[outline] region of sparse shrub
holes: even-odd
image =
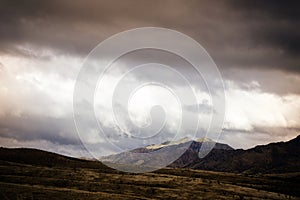
[[[243,200],[244,199],[244,195],[240,194],[239,197],[240,200]]]

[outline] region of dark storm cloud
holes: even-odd
[[[292,0],[286,1],[275,1],[267,0],[265,1],[256,0],[252,1],[233,1],[231,4],[232,8],[238,12],[242,22],[243,21],[251,28],[253,43],[258,46],[263,46],[270,47],[281,52],[277,55],[282,59],[283,58],[287,59],[286,66],[282,65],[281,67],[288,70],[299,72],[300,69],[298,56],[300,52],[300,29],[298,28],[300,25],[300,11],[299,13],[300,2]],[[274,64],[280,65],[282,62],[277,63],[275,61]],[[274,60],[278,61],[279,59]]]
[[[77,53],[84,56],[101,41],[113,34],[132,28],[144,26],[160,26],[177,30],[192,36],[205,47],[215,60],[219,67],[233,67],[278,69],[286,71],[299,72],[299,26],[299,3],[295,1],[222,1],[215,2],[209,1],[115,1],[72,1],[68,0],[58,1],[38,1],[30,0],[25,2],[2,0],[0,8],[0,51],[8,53],[25,53],[19,47],[23,45],[29,45],[39,48],[51,48],[61,51],[65,54]]]
[[[236,1],[231,1],[231,5],[236,8],[240,10],[242,11],[240,12],[247,12],[249,17],[249,15],[256,15],[265,16],[269,18],[276,19],[281,19],[295,21],[293,20],[298,20],[300,16],[299,10],[300,2],[297,0],[288,0],[284,1],[284,3],[281,1],[266,0],[262,1],[260,0],[244,1],[240,1],[234,0]]]
[[[167,2],[163,3],[150,1],[73,1],[68,0],[60,1],[40,1],[30,0],[23,3],[16,1],[3,0],[1,3],[1,49],[9,53],[17,51],[13,46],[18,45],[30,44],[48,47],[66,51],[65,53],[81,53],[86,54],[96,45],[101,41],[113,34],[132,28],[142,26],[141,21],[146,25],[155,24],[150,21],[157,21],[160,17],[167,18],[173,14],[164,11],[165,9],[158,5],[163,4],[168,6]],[[149,21],[145,23],[142,21]]]

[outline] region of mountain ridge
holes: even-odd
[[[226,172],[243,173],[272,173],[295,172],[299,172],[300,168],[300,134],[297,137],[291,140],[286,142],[282,142],[270,143],[266,145],[259,145],[255,147],[245,150],[241,149],[230,151],[226,151],[215,149],[212,150],[205,158],[201,159],[197,158],[192,162],[184,167],[195,169],[209,170]]]
[[[265,174],[270,173],[277,173],[300,172],[300,134],[297,137],[289,141],[272,143],[265,145],[259,145],[248,150],[238,149],[215,148],[204,158],[199,158],[196,150],[198,149],[197,142],[191,142],[190,148],[178,159],[168,166],[172,168],[187,168],[191,169],[239,173],[247,173],[254,174],[261,173]],[[106,170],[112,170],[100,162],[69,157],[54,153],[36,149],[24,148],[10,148],[0,147],[0,162],[10,162],[51,167],[65,167],[66,165],[75,167],[96,168],[100,168]]]
[[[149,145],[144,147],[140,147],[132,150],[111,155],[105,156],[100,158],[101,161],[107,164],[126,165],[145,167],[150,166],[156,168],[153,166],[173,166],[180,168],[184,167],[193,161],[200,151],[203,152],[208,151],[212,148],[231,150],[233,150],[233,148],[226,144],[216,143],[212,140],[203,138],[199,139],[192,139],[185,137],[175,141],[167,141],[161,144]],[[172,164],[175,160],[176,164]],[[204,141],[202,142],[196,142],[199,141]]]

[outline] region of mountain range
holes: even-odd
[[[213,142],[212,140],[206,139],[191,140],[187,138],[183,138],[182,140],[151,145],[142,148],[138,148],[131,151],[137,155],[145,153],[152,152],[163,149],[162,154],[170,153],[175,154],[181,151],[184,146],[189,145],[186,151],[176,160],[167,167],[173,168],[185,168],[224,172],[243,173],[256,174],[261,173],[265,174],[274,173],[300,172],[300,134],[298,137],[286,142],[271,143],[266,145],[262,145],[246,150],[238,149],[234,149],[227,144],[217,143],[209,154],[203,158],[199,158],[198,154],[199,150],[203,144]],[[40,150],[23,148],[11,149],[2,147],[0,150],[0,161],[4,161],[45,166],[51,166],[62,167],[66,165],[71,165],[75,167],[79,167],[84,166],[90,168],[100,168],[104,170],[111,170],[100,162],[91,161],[68,157]],[[113,161],[122,163],[123,160],[127,159],[128,152],[124,152],[119,154],[108,156],[101,159],[105,162]],[[130,162],[135,165],[147,164],[147,161],[141,162],[139,158],[131,157]],[[157,158],[158,163],[162,158]]]
[[[104,157],[100,159],[105,163],[113,162],[119,164],[126,163],[131,163],[134,165],[146,165],[150,161],[145,160],[141,160],[140,154],[154,152],[159,150],[160,152],[159,157],[155,157],[156,161],[151,161],[152,164],[161,162],[166,157],[175,155],[182,152],[182,148],[186,148],[183,154],[176,160],[172,163],[168,165],[168,167],[177,168],[185,168],[207,170],[214,171],[240,173],[275,173],[298,172],[300,169],[300,134],[299,136],[287,142],[272,143],[267,145],[260,145],[250,149],[245,150],[241,149],[234,149],[227,144],[217,143],[207,138],[195,140],[191,140],[187,137],[177,141],[167,142],[160,144],[155,144],[125,152]],[[199,157],[199,151],[204,144],[208,144],[210,143],[215,144],[213,148],[208,155],[202,158]]]

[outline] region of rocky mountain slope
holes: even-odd
[[[198,153],[203,145],[204,143],[207,146],[214,145],[214,149],[225,150],[233,150],[233,148],[226,144],[216,143],[210,139],[204,138],[193,140],[186,137],[176,141],[168,141],[161,144],[155,144],[139,148],[134,149],[130,151],[103,157],[100,160],[106,163],[113,163],[119,165],[140,165],[141,167],[148,166],[163,166],[169,165],[173,167],[181,168],[186,166],[194,162],[198,157]],[[182,155],[178,160],[178,155]]]
[[[237,150],[231,150],[229,151],[221,149],[213,149],[206,157],[202,159],[196,158],[193,162],[189,163],[184,167],[195,169],[201,169],[226,172],[242,173],[240,172],[249,173],[277,173],[296,172],[300,172],[300,134],[299,136],[287,142],[283,142],[273,143],[266,145],[262,145],[246,150],[239,149]]]

